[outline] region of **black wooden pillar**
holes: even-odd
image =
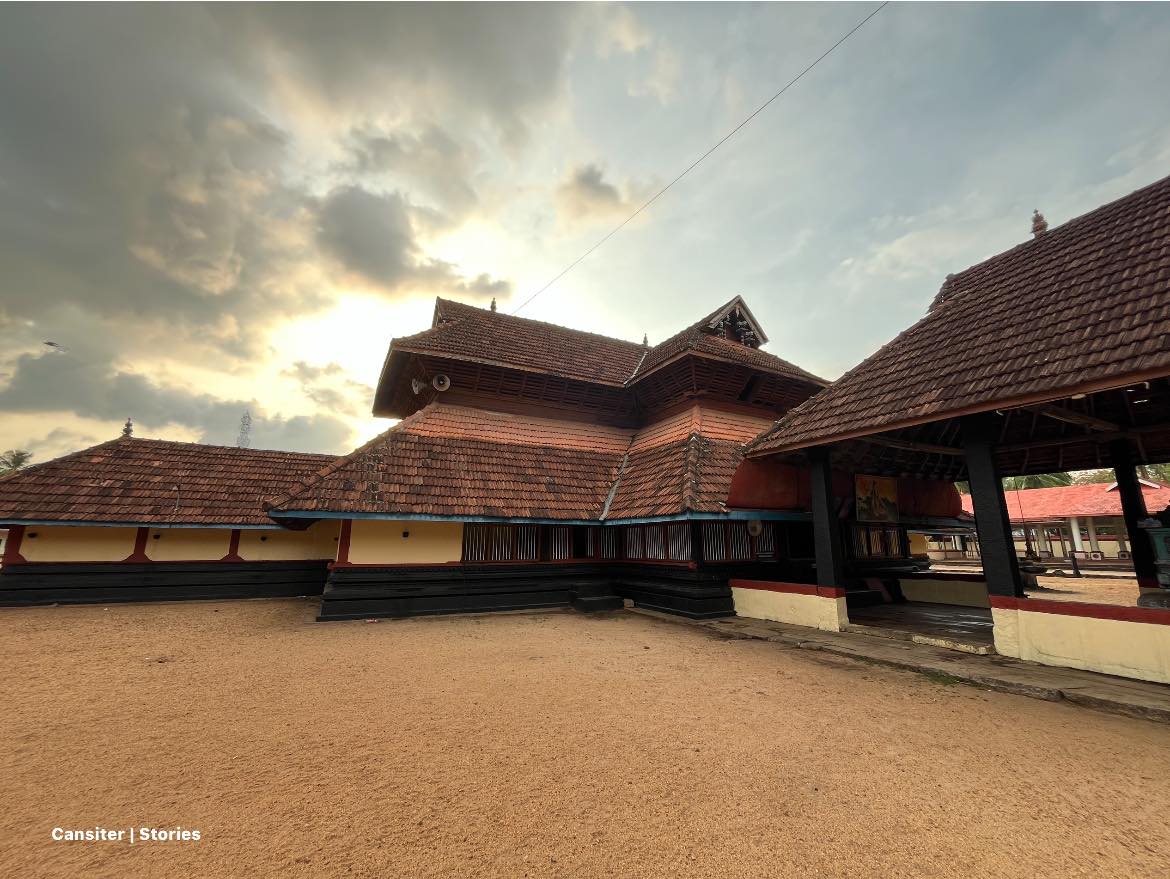
[[[984,573],[990,594],[1018,597],[1024,596],[1012,532],[998,465],[995,459],[995,449],[1000,427],[998,418],[992,413],[982,413],[962,418],[962,440]]]
[[[1136,473],[1129,440],[1121,439],[1109,443],[1110,458],[1115,473],[1124,521],[1130,546],[1131,557],[1139,588],[1158,588],[1154,551],[1148,536],[1138,526],[1138,522],[1148,517],[1140,482]]]
[[[834,501],[832,485],[832,475],[829,449],[825,447],[815,447],[807,451],[811,474],[811,495],[817,579],[818,585],[843,588],[845,568],[840,526]]]

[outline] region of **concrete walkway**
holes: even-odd
[[[1170,724],[1170,685],[1134,680],[1079,670],[1047,666],[994,655],[976,655],[904,640],[895,640],[854,632],[834,633],[780,623],[738,617],[713,620],[693,620],[641,609],[628,609],[633,612],[678,624],[700,627],[725,637],[763,640],[794,648],[820,651],[865,662],[880,664],[1004,692],[1052,701],[1064,701],[1099,710]]]

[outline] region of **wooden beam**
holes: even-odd
[[[960,457],[965,453],[962,448],[877,436],[863,437],[863,442],[908,451]]]
[[[1072,424],[1088,427],[1096,431],[1115,432],[1122,430],[1121,426],[1112,422],[1068,409],[1049,403],[1028,407],[1050,418]]]

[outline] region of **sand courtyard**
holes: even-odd
[[[754,641],[720,639],[700,630],[623,612],[592,617],[566,612],[317,624],[313,600],[28,608],[0,611],[4,812],[0,819],[0,874],[11,876],[632,876],[1165,876],[1170,870],[1170,727],[997,693]],[[53,841],[52,830],[132,827],[199,830],[199,841]]]

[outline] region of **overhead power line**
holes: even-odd
[[[889,0],[885,0],[793,78],[674,178],[642,204],[636,210],[519,305],[511,314],[516,314],[549,288],[627,225],[743,128],[845,42],[888,5]]]

